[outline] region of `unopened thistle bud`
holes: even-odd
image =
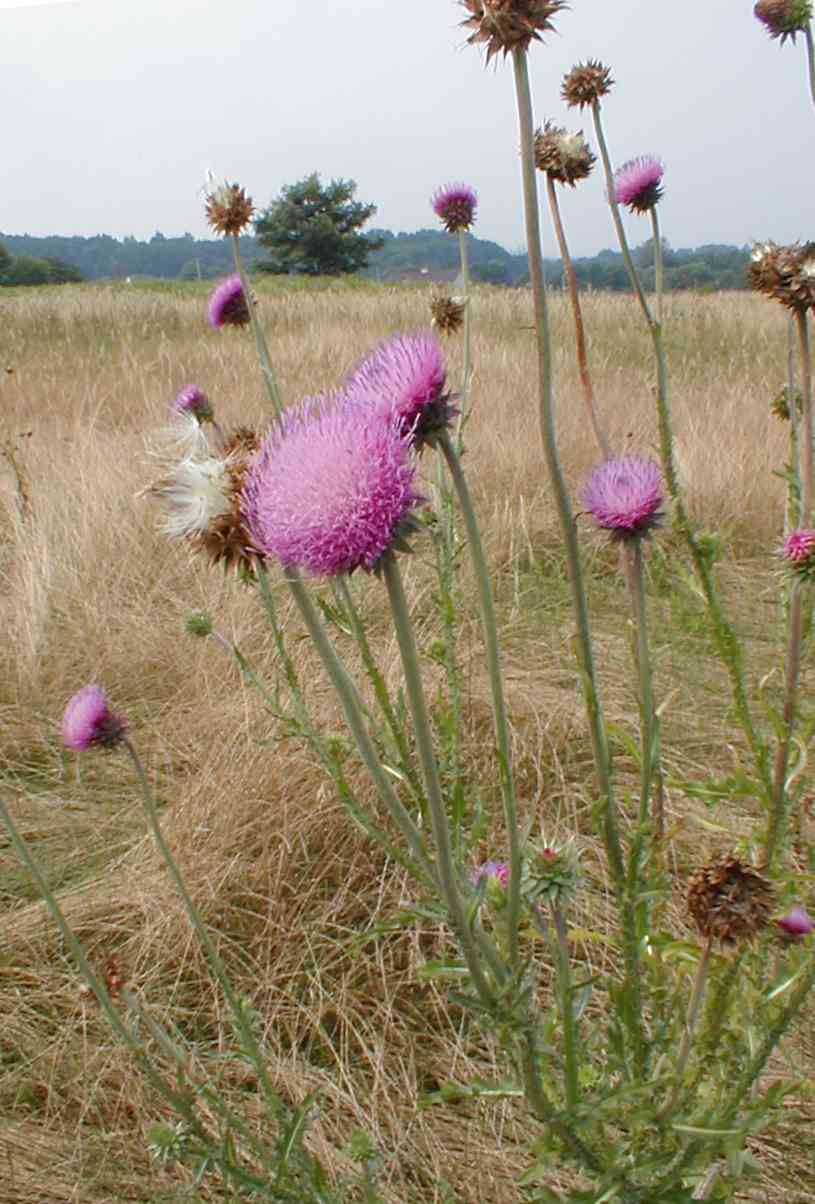
[[[442,333],[452,335],[463,327],[467,298],[457,297],[444,293],[436,293],[430,298],[431,325]]]
[[[574,187],[577,181],[588,177],[596,160],[585,139],[582,130],[570,133],[565,128],[556,126],[550,121],[546,121],[542,130],[537,131],[535,138],[535,155],[536,167],[558,182]]]
[[[782,556],[787,566],[796,577],[808,583],[815,581],[815,530],[805,529],[796,529],[788,534],[784,542],[782,550]]]
[[[188,415],[195,419],[200,425],[206,422],[213,422],[214,416],[212,407],[206,395],[198,386],[192,384],[186,386],[180,391],[171,404],[170,409],[172,414],[183,417]]]
[[[815,307],[815,242],[778,245],[770,240],[764,243],[755,243],[752,250],[750,269],[752,288],[779,301],[786,307],[795,311],[802,312]]]
[[[190,614],[185,623],[185,631],[191,636],[202,639],[208,637],[213,632],[213,623],[210,615],[204,611],[195,611]]]
[[[578,857],[573,845],[569,843],[559,848],[552,845],[545,845],[533,854],[529,863],[529,897],[538,902],[543,901],[561,910],[577,892],[580,882],[580,877]]]
[[[778,920],[778,924],[785,939],[789,942],[799,942],[803,936],[812,934],[815,930],[815,923],[801,905],[794,905],[789,912]]]
[[[694,874],[689,883],[687,898],[688,909],[700,933],[704,938],[717,940],[724,944],[735,944],[750,939],[767,924],[774,904],[774,896],[771,884],[760,872],[731,853],[723,855]]]
[[[609,92],[614,83],[608,67],[595,60],[587,60],[585,64],[579,63],[565,76],[562,82],[561,95],[568,106],[581,108],[593,105]]]
[[[254,210],[252,201],[238,184],[230,184],[225,182],[208,193],[206,200],[206,213],[208,224],[218,233],[225,235],[240,234],[250,223]]]
[[[794,43],[797,33],[805,32],[812,18],[813,12],[811,0],[758,0],[754,7],[754,15],[766,28],[771,38],[780,38],[782,44],[789,37]]]
[[[516,49],[527,51],[532,40],[541,41],[541,34],[553,31],[554,27],[551,18],[567,7],[566,0],[459,0],[469,15],[462,23],[463,27],[472,31],[467,38],[468,44],[486,44],[487,62],[499,52],[506,56]]]

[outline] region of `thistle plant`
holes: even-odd
[[[448,330],[457,323],[459,309],[463,311],[464,327],[464,361],[461,388],[462,405],[466,405],[472,368],[469,257],[467,241],[468,233],[475,221],[478,199],[475,190],[467,184],[455,183],[440,187],[434,193],[431,199],[432,208],[447,232],[458,236],[460,258],[461,300],[450,299],[444,308],[437,306],[433,316],[437,323],[442,322]]]
[[[779,40],[781,46],[788,38],[794,45],[798,33],[803,33],[806,49],[809,87],[813,103],[815,106],[815,44],[813,40],[812,25],[813,10],[811,0],[757,0],[754,6],[754,14],[764,27],[771,38]]]

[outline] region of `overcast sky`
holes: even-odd
[[[283,186],[312,171],[356,179],[359,198],[379,205],[373,225],[408,231],[436,224],[427,199],[437,184],[460,179],[476,187],[480,200],[476,233],[516,250],[522,243],[516,121],[511,63],[485,69],[480,51],[466,45],[456,0],[196,0],[0,0],[0,108],[3,118],[0,231],[149,237],[152,233],[206,235],[201,190],[205,169],[245,185],[257,204],[266,205]],[[815,115],[806,85],[804,46],[772,42],[752,15],[752,0],[574,0],[557,20],[558,32],[529,53],[537,123],[550,116],[593,137],[589,115],[565,110],[559,98],[561,77],[576,61],[597,57],[610,66],[617,84],[604,105],[607,138],[616,164],[643,152],[659,153],[667,163],[662,219],[664,233],[675,247],[772,237],[781,242],[814,237]],[[598,171],[564,199],[564,215],[574,254],[592,254],[614,242]],[[648,222],[633,218],[633,241],[648,237]],[[547,253],[554,242],[545,222]]]

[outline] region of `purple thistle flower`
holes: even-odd
[[[189,415],[195,418],[199,424],[213,421],[213,411],[209,400],[204,392],[197,385],[191,384],[186,386],[180,391],[171,404],[171,413],[183,417]]]
[[[471,186],[461,183],[452,183],[438,188],[431,197],[431,202],[434,212],[442,221],[447,231],[451,233],[467,229],[474,224],[477,205],[477,194]]]
[[[62,724],[63,743],[67,748],[77,751],[82,751],[94,745],[113,746],[123,737],[127,725],[124,716],[111,710],[104,690],[96,685],[87,685],[81,689],[69,700],[64,712]]]
[[[261,554],[274,556],[285,567],[301,567],[313,576],[333,576],[360,568],[373,570],[390,547],[405,547],[403,536],[417,525],[410,511],[422,500],[414,489],[415,465],[410,462],[410,440],[402,435],[396,421],[383,421],[380,415],[363,406],[338,404],[337,400],[325,396],[309,399],[285,413],[280,424],[267,435],[246,477],[240,505],[253,545]]]
[[[660,469],[652,460],[633,456],[608,459],[593,471],[584,488],[583,501],[599,527],[609,531],[614,540],[638,539],[649,534],[662,520],[663,484]]]
[[[781,553],[789,569],[796,575],[806,581],[815,581],[815,530],[803,528],[791,531],[785,538]]]
[[[443,354],[435,335],[429,330],[417,330],[388,340],[361,361],[346,379],[344,393],[348,402],[365,406],[388,418],[397,419],[401,433],[409,438],[418,451],[439,431],[447,428],[457,412],[450,404],[450,394],[445,392],[446,372]]]
[[[239,274],[235,273],[226,278],[217,285],[210,297],[207,312],[208,321],[213,328],[218,329],[228,326],[243,326],[250,322],[250,313]]]
[[[661,160],[653,155],[646,155],[626,161],[614,174],[614,195],[617,202],[626,206],[631,211],[637,213],[646,213],[655,206],[662,196],[661,182],[664,174],[665,168]]]
[[[795,905],[787,914],[778,920],[778,924],[787,936],[795,938],[810,934],[815,930],[815,924],[801,905]]]
[[[509,865],[505,862],[493,860],[488,860],[474,870],[472,874],[472,881],[475,886],[483,879],[493,879],[498,882],[500,886],[507,889],[509,881]]]

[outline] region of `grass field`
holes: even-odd
[[[85,682],[99,681],[128,716],[162,803],[163,824],[202,913],[261,1022],[273,1081],[293,1100],[320,1093],[309,1141],[333,1168],[348,1163],[342,1148],[355,1128],[365,1128],[383,1157],[383,1194],[394,1204],[513,1202],[527,1122],[513,1104],[417,1107],[418,1099],[446,1081],[493,1070],[490,1053],[438,986],[419,977],[420,963],[445,949],[445,935],[431,926],[375,934],[410,900],[410,884],[352,828],[318,765],[298,745],[274,742],[274,724],[217,645],[185,636],[184,616],[199,607],[261,667],[271,660],[271,640],[252,594],[157,534],[155,508],[140,493],[156,473],[148,449],[175,393],[190,380],[207,389],[222,424],[262,423],[266,407],[249,335],[207,329],[201,289],[166,290],[86,285],[0,295],[0,437],[14,453],[30,512],[20,515],[18,482],[7,458],[0,470],[0,784],[76,930],[101,968],[112,954],[154,1014],[180,1029],[202,1065],[231,1038],[219,995],[146,833],[133,774],[119,753],[65,757],[58,725],[67,698]],[[618,956],[607,935],[608,902],[591,831],[592,762],[572,648],[573,628],[557,527],[538,438],[531,300],[527,292],[483,288],[473,298],[475,366],[466,460],[495,573],[522,809],[537,835],[579,833],[589,886],[577,903],[575,956],[589,966]],[[164,1113],[81,990],[82,982],[26,875],[0,836],[0,1204],[95,1204],[220,1199],[214,1189],[193,1190],[150,1158],[145,1131]],[[749,646],[751,689],[778,698],[782,647],[777,558],[783,519],[786,429],[768,410],[786,376],[787,327],[779,308],[749,294],[670,295],[666,321],[678,455],[692,514],[723,541],[719,577],[731,613]],[[741,741],[729,714],[729,695],[678,545],[666,531],[649,552],[649,601],[668,780],[728,773],[739,763]],[[427,322],[426,293],[377,287],[291,291],[261,287],[262,315],[287,400],[328,388],[380,337]],[[630,298],[595,294],[584,298],[598,401],[615,448],[649,453],[657,446],[649,344]],[[580,520],[606,707],[614,724],[636,723],[636,700],[629,672],[627,608],[614,553]],[[684,883],[690,870],[750,827],[750,806],[710,810],[670,788],[668,806],[676,887],[670,918],[682,932]],[[743,1200],[810,1201],[812,1103],[806,1098],[792,1102],[783,1130],[753,1143],[763,1171]],[[471,583],[465,570],[460,605],[466,677],[467,752],[474,789],[489,806],[497,799],[487,733],[489,698]],[[580,400],[567,304],[552,301],[560,450],[575,495],[596,458]],[[355,581],[394,682],[397,654],[378,581]],[[420,545],[405,574],[428,641],[435,635],[426,552]],[[815,1085],[815,1041],[805,1020],[792,1038],[793,1066],[776,1058],[771,1074],[801,1073]],[[257,1101],[246,1073],[232,1060],[222,1070],[223,1087],[252,1117]],[[498,807],[483,842],[484,857],[502,853]],[[326,724],[341,727],[329,689],[315,685]],[[304,641],[296,645],[306,680],[323,680]],[[621,745],[616,762],[621,781],[636,777]],[[810,695],[814,670],[806,653],[802,696]],[[450,380],[460,372],[460,347],[450,345]],[[536,949],[545,993],[548,954]]]

